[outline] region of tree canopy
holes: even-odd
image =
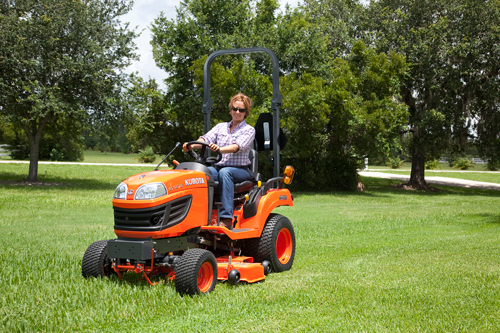
[[[127,0],[113,0],[109,1],[93,0],[64,1],[50,0],[31,0],[9,1],[4,0],[1,4],[0,15],[0,112],[9,121],[21,127],[28,138],[30,146],[30,167],[28,180],[37,180],[39,145],[44,130],[48,124],[60,119],[70,123],[81,121],[89,116],[112,119],[120,109],[118,97],[124,82],[124,75],[119,71],[126,67],[134,56],[133,38],[137,35],[120,22],[119,17],[130,10],[131,2]]]
[[[281,89],[284,99],[282,110],[282,125],[289,138],[289,146],[283,153],[283,163],[292,161],[299,170],[297,183],[318,188],[351,188],[357,184],[356,169],[362,157],[371,152],[385,150],[394,145],[407,116],[405,106],[398,101],[399,81],[405,75],[407,68],[404,58],[393,53],[378,54],[361,42],[355,43],[351,30],[342,27],[342,19],[362,8],[356,1],[343,6],[341,1],[330,1],[328,5],[310,3],[310,10],[300,8],[279,13],[277,0],[249,1],[241,0],[217,1],[186,0],[181,2],[175,20],[168,20],[162,14],[153,24],[153,47],[157,64],[169,73],[163,109],[148,110],[149,116],[150,122],[137,132],[150,138],[162,136],[166,147],[177,141],[188,141],[202,134],[203,118],[201,113],[203,90],[203,66],[208,54],[220,49],[251,47],[266,47],[277,53],[281,72]],[[215,101],[212,116],[212,126],[217,122],[229,120],[227,106],[230,96],[241,91],[250,96],[254,102],[248,122],[253,126],[260,112],[269,112],[271,99],[270,60],[264,54],[254,54],[247,56],[227,56],[217,58],[212,67],[212,97]],[[320,16],[341,7],[344,11],[336,17],[336,26],[331,28],[332,19]],[[336,158],[339,169],[344,162],[346,173],[326,173]],[[340,37],[333,38],[329,33],[345,31]],[[348,172],[350,181],[341,181]]]
[[[160,91],[155,82],[132,78],[127,89],[121,71],[133,56],[133,39],[136,35],[120,22],[119,17],[131,8],[128,0],[81,0],[72,2],[23,0],[14,2],[0,0],[3,4],[0,13],[0,114],[26,133],[31,147],[30,179],[35,177],[40,137],[45,128],[53,138],[59,137],[90,116],[96,128],[108,128],[104,135],[111,138],[115,133],[111,128],[126,110],[133,110],[127,119],[128,136],[138,148],[149,144],[158,152],[166,153],[175,142],[193,140],[203,133],[203,67],[208,55],[220,49],[266,47],[274,51],[280,62],[280,81],[283,98],[281,125],[290,140],[282,156],[283,163],[292,162],[298,168],[297,180],[311,188],[352,188],[356,181],[356,169],[363,157],[384,154],[401,147],[400,136],[404,134],[411,144],[412,173],[410,184],[425,188],[424,163],[438,157],[447,150],[462,154],[472,142],[483,157],[500,164],[499,52],[500,38],[500,1],[448,0],[379,0],[364,4],[357,0],[305,0],[297,8],[281,11],[278,0],[182,0],[176,10],[176,19],[169,19],[162,13],[151,25],[153,52],[157,65],[168,73],[165,92]],[[215,101],[211,124],[229,120],[227,106],[230,96],[242,91],[254,101],[248,122],[253,125],[261,112],[269,112],[271,97],[271,62],[265,54],[218,57],[212,65],[212,97]]]
[[[498,101],[500,27],[499,23],[500,1],[448,0],[433,1],[389,0],[380,0],[371,4],[369,9],[371,20],[366,23],[367,30],[373,32],[372,41],[380,51],[386,52],[392,50],[404,55],[411,66],[410,74],[402,84],[401,93],[410,113],[408,128],[412,141],[412,171],[410,183],[418,187],[425,187],[424,174],[424,164],[426,160],[437,158],[445,149],[464,150],[465,146],[477,138],[483,155],[496,156],[491,149],[498,140],[499,128],[493,123],[498,117],[499,108]]]

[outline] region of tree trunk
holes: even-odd
[[[417,189],[427,189],[427,184],[425,181],[425,158],[419,148],[412,144],[412,162],[411,175],[408,184]]]
[[[35,136],[33,141],[30,140],[30,157],[29,172],[27,180],[33,182],[39,181],[38,180],[37,176],[38,174],[38,166],[39,152],[39,148],[40,140],[36,140],[36,136]]]
[[[29,172],[27,180],[29,181],[36,182],[38,181],[38,167],[39,151],[39,147],[42,136],[43,131],[47,123],[51,120],[53,116],[53,112],[49,112],[44,118],[40,119],[37,128],[37,120],[32,120],[31,127],[25,124],[24,129],[29,141],[30,145],[30,159]]]

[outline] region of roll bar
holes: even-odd
[[[278,59],[274,52],[266,48],[257,47],[255,48],[248,48],[221,50],[214,52],[208,56],[204,66],[204,98],[202,111],[204,115],[204,133],[207,133],[210,129],[211,112],[213,108],[214,101],[211,97],[210,93],[211,81],[211,66],[216,57],[221,55],[254,53],[261,52],[267,53],[272,58],[273,72],[272,76],[273,94],[271,108],[273,112],[273,132],[276,133],[273,137],[272,143],[273,149],[274,168],[273,177],[278,177],[280,173],[280,163],[279,154],[280,150],[278,137],[278,133],[280,133],[279,121],[280,117],[279,109],[282,104],[282,96],[279,92],[279,64]]]

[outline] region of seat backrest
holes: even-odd
[[[249,169],[256,174],[258,173],[258,154],[256,150],[252,149],[251,148],[249,152],[249,156],[250,162]]]

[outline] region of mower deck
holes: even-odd
[[[232,285],[241,281],[249,283],[253,283],[264,280],[266,277],[264,266],[260,263],[253,263],[253,258],[244,256],[222,256],[217,258],[217,280],[222,281],[229,281]],[[133,265],[128,263],[120,265],[113,264],[111,267],[120,279],[124,280],[123,273],[131,271],[143,275],[143,280],[145,280],[151,285],[156,285],[160,282],[153,283],[149,277],[160,273],[165,273],[165,280],[173,281],[175,278],[175,274],[174,270],[168,268],[156,266],[151,266],[140,263]]]
[[[218,281],[224,281],[232,279],[229,275],[232,270],[236,270],[240,273],[239,281],[243,281],[248,283],[252,283],[264,280],[266,276],[264,266],[259,263],[253,263],[253,257],[238,256],[234,257],[229,256],[217,257],[218,275]]]

